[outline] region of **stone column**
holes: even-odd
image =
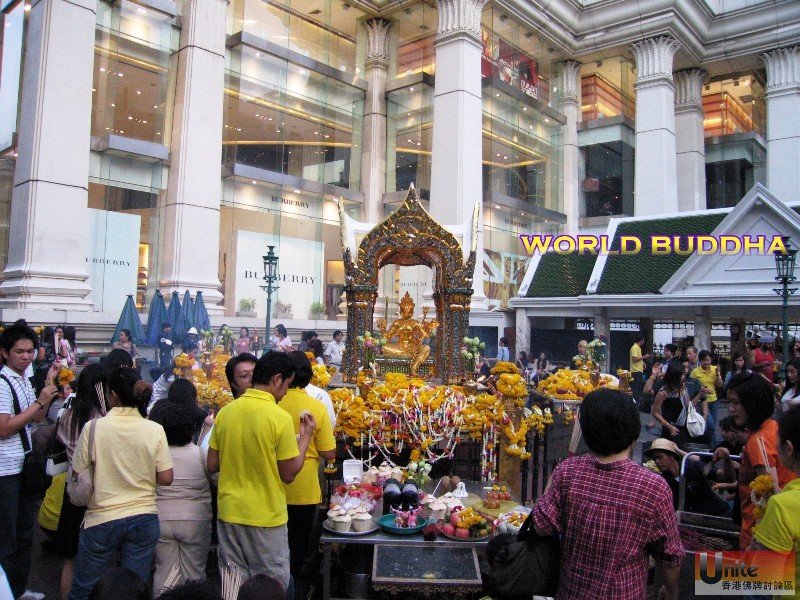
[[[28,18],[22,86],[18,144],[10,213],[8,260],[0,290],[4,296],[0,302],[4,308],[90,310],[92,305],[85,299],[91,290],[88,285],[86,235],[94,47],[96,3],[85,0],[33,0]]]
[[[568,216],[564,232],[569,235],[574,235],[578,234],[579,221],[581,213],[580,207],[579,178],[581,154],[578,144],[577,124],[582,121],[581,108],[580,63],[573,61],[567,61],[561,64],[561,87],[562,91],[561,110],[566,117],[566,123],[564,127],[564,151],[562,173],[564,196],[564,213]]]
[[[439,23],[435,44],[436,60],[432,145],[431,190],[430,212],[433,217],[444,225],[471,223],[475,202],[482,204],[483,194],[482,171],[482,119],[481,64],[482,43],[480,25],[481,11],[487,0],[437,0]],[[488,308],[483,286],[483,210],[479,219],[477,253],[473,283],[472,310]]]
[[[694,345],[700,350],[704,349],[711,350],[712,338],[712,324],[709,307],[705,306],[701,306],[694,309]]]
[[[675,93],[672,76],[673,57],[679,47],[679,42],[668,36],[642,40],[632,45],[637,67],[636,90],[636,120],[635,205],[635,216],[677,212],[678,208],[674,97]]]
[[[391,23],[381,18],[373,18],[365,22],[367,33],[366,66],[365,78],[367,82],[367,88],[363,120],[362,165],[362,184],[365,195],[364,217],[366,221],[374,224],[380,221],[383,215],[382,200],[386,182],[387,111],[386,96],[386,86],[389,63],[388,42],[388,33]]]
[[[800,53],[800,46],[774,50],[762,55],[767,75],[766,101],[767,111],[767,172],[766,179],[768,190],[784,202],[796,201],[800,196],[800,129]]]
[[[532,352],[531,343],[531,328],[530,319],[528,318],[526,309],[522,308],[516,310],[515,318],[516,336],[516,347],[517,355],[520,351],[524,351],[530,356]]]
[[[675,116],[677,159],[677,172],[681,174],[678,180],[678,211],[705,210],[706,203],[705,153],[702,98],[702,87],[709,74],[703,69],[689,69],[673,73],[675,84]]]
[[[223,299],[218,275],[223,114],[223,94],[208,92],[224,88],[225,18],[226,4],[225,0],[191,0],[184,4],[184,16],[177,62],[178,66],[169,180],[165,207],[162,212],[162,263],[159,284],[162,289],[201,291],[210,314],[222,314],[224,307],[219,304]]]

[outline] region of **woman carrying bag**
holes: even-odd
[[[122,367],[110,373],[108,403],[111,408],[107,416],[89,424],[81,434],[73,460],[74,471],[78,473],[93,466],[93,496],[89,503],[81,530],[69,600],[85,600],[119,549],[121,566],[131,569],[145,581],[149,579],[151,566],[159,536],[158,510],[156,504],[156,485],[171,485],[173,479],[172,462],[163,426],[146,419],[147,396],[138,397],[133,390],[139,378],[133,369]],[[90,449],[91,436],[94,447]]]
[[[57,438],[65,447],[68,460],[71,465],[79,438],[84,426],[93,419],[100,418],[106,414],[105,398],[108,382],[107,370],[101,364],[92,364],[84,368],[79,377],[75,396],[62,415],[58,425]],[[66,600],[72,583],[74,563],[77,552],[80,529],[86,510],[86,506],[77,506],[71,502],[68,493],[64,493],[56,535],[58,549],[64,559],[60,586],[62,599]]]

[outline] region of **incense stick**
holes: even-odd
[[[95,387],[98,399],[100,403],[100,409],[103,416],[105,416],[108,412],[105,399],[102,383],[96,381]]]
[[[222,589],[222,596],[223,600],[237,600],[239,590],[242,584],[243,573],[239,567],[235,563],[231,561],[224,566],[221,573]]]

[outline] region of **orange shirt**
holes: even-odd
[[[777,450],[777,436],[778,424],[774,419],[770,418],[764,422],[759,430],[750,434],[741,455],[742,461],[739,474],[738,487],[741,503],[742,524],[740,538],[740,548],[745,549],[749,546],[753,533],[752,528],[757,523],[753,513],[754,507],[751,498],[750,482],[754,480],[757,475],[756,468],[760,466],[768,469],[772,466],[777,466],[778,484],[782,488],[797,476],[783,466],[778,457]],[[769,465],[765,465],[758,443],[759,436],[763,439]]]

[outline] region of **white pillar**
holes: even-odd
[[[221,182],[225,33],[226,0],[191,0],[184,4],[184,16],[177,62],[178,66],[170,170],[166,204],[162,221],[163,227],[162,264],[159,285],[166,289],[201,291],[210,314],[222,314],[220,283],[218,273]]]
[[[475,202],[482,206],[483,193],[482,178],[482,119],[481,64],[482,43],[480,26],[482,9],[487,0],[437,0],[439,23],[435,44],[436,60],[432,145],[431,190],[430,211],[432,216],[443,224],[471,223]],[[478,228],[477,254],[473,283],[472,310],[486,310],[487,302],[483,287],[483,211],[481,210]]]
[[[800,119],[800,45],[789,48],[777,49],[762,55],[767,75],[766,101],[767,113],[767,172],[766,181],[768,189],[777,197],[785,202],[794,202],[800,199]]]
[[[636,148],[634,196],[635,216],[677,212],[678,208],[677,195],[677,171],[675,129],[674,94],[672,75],[673,56],[680,46],[677,41],[667,36],[642,40],[632,45],[637,67],[636,92]]]
[[[93,70],[96,3],[86,0],[34,0],[29,13],[23,73],[17,159],[14,177],[10,216],[8,260],[0,290],[5,297],[0,300],[0,306],[8,308],[89,310],[86,262],[86,234]]]
[[[389,63],[388,40],[388,33],[391,23],[383,19],[373,18],[365,22],[367,33],[366,66],[365,77],[367,84],[363,122],[362,162],[362,184],[365,195],[364,217],[367,222],[378,223],[383,216],[382,199],[386,183],[387,110],[386,95],[386,86]]]
[[[702,98],[702,87],[709,74],[704,69],[689,69],[673,73],[675,84],[675,117],[677,158],[678,188],[678,211],[705,210],[706,206],[705,153]]]
[[[527,309],[521,308],[517,308],[515,317],[516,339],[516,350],[517,354],[524,350],[530,357],[532,353],[531,340],[531,329],[530,320],[527,315]]]
[[[574,235],[578,233],[580,214],[579,176],[581,155],[578,140],[577,124],[582,120],[581,108],[580,63],[573,61],[565,61],[562,65],[560,82],[562,91],[561,110],[567,119],[564,128],[564,151],[562,173],[564,196],[564,212],[567,217],[565,233],[569,235]]]
[[[695,341],[694,345],[700,350],[705,349],[710,351],[712,344],[712,322],[710,314],[710,309],[706,306],[700,306],[694,308],[694,337]]]

